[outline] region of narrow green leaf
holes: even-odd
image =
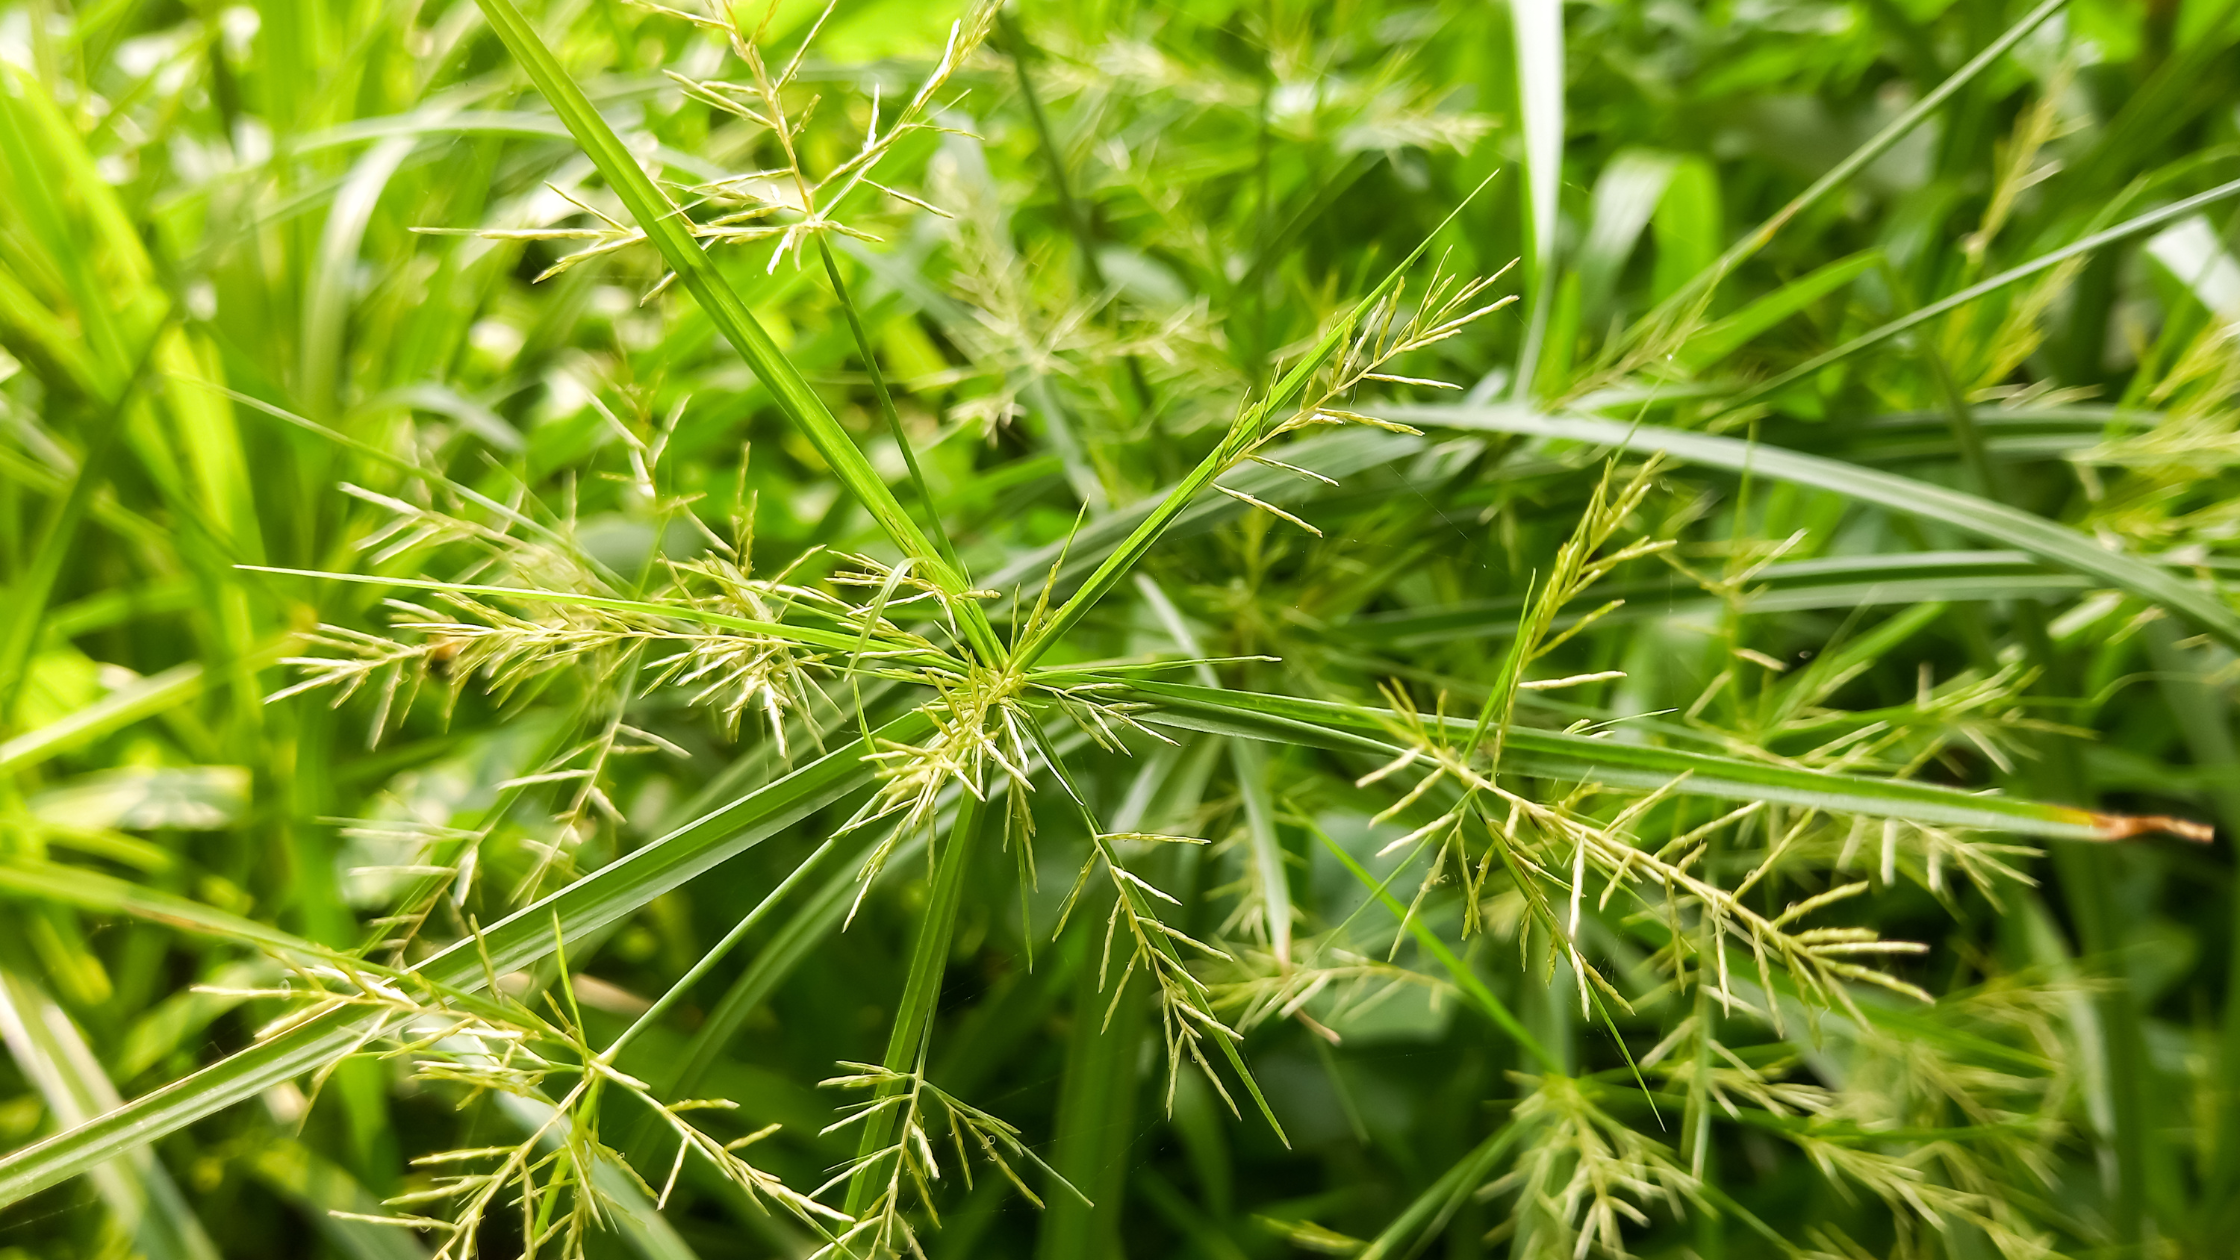
[[[1231,763],[1245,807],[1247,831],[1271,949],[1281,965],[1290,966],[1294,916],[1286,859],[1275,830],[1274,807],[1267,781],[1265,754],[1255,741],[1228,741]],[[1139,574],[1135,584],[1186,658],[1200,661],[1192,669],[1201,686],[1217,689],[1220,685],[1214,670],[1202,660],[1204,653],[1181,615],[1156,582],[1147,575]]]
[[[839,843],[839,836],[828,839],[799,863],[728,932],[712,946],[623,1032],[603,1052],[610,1060],[641,1032],[655,1023],[702,978],[793,889],[815,871]]]
[[[990,588],[1007,591],[1022,586],[1038,587],[1060,561],[1053,594],[1062,597],[1079,590],[1088,570],[1114,554],[1175,491],[1171,489],[1157,500],[1144,499],[1085,524],[1069,539],[1028,552],[986,577]],[[1428,447],[1424,439],[1397,433],[1355,427],[1306,438],[1285,447],[1281,457],[1286,463],[1335,479],[1417,455]],[[1279,506],[1304,502],[1321,488],[1292,473],[1259,465],[1246,465],[1231,472],[1223,483]],[[1175,515],[1162,537],[1172,540],[1199,535],[1250,509],[1224,494],[1198,498]]]
[[[693,1096],[745,1022],[816,948],[841,927],[858,888],[859,871],[845,866],[831,874],[825,883],[779,927],[697,1028],[669,1074],[656,1082],[660,1096],[670,1099]],[[924,836],[902,839],[888,859],[880,878],[908,868],[924,848]]]
[[[0,895],[73,906],[100,914],[123,915],[181,930],[211,936],[303,958],[339,958],[345,955],[252,919],[86,868],[19,856],[0,863]]]
[[[295,1202],[333,1247],[351,1260],[425,1260],[427,1253],[406,1230],[351,1218],[386,1215],[382,1203],[341,1168],[325,1160],[296,1140],[276,1136],[246,1161],[253,1175],[270,1189]]]
[[[1716,364],[1767,331],[1821,299],[1842,289],[1879,262],[1882,256],[1879,250],[1867,250],[1825,265],[1750,303],[1733,315],[1709,325],[1691,337],[1679,354],[1682,360],[1697,372]]]
[[[950,842],[936,853],[932,888],[913,944],[908,971],[886,1047],[884,1064],[891,1073],[904,1074],[921,1071],[963,895],[964,885],[979,843],[984,805],[979,796],[969,792],[959,796]],[[890,1145],[899,1115],[891,1108],[865,1119],[857,1156],[861,1160]],[[845,1207],[851,1215],[861,1213],[870,1203],[881,1167],[867,1164],[850,1180]],[[882,1097],[900,1088],[896,1085],[882,1088]]]
[[[1817,488],[1894,511],[1933,520],[2030,553],[2050,565],[2122,588],[2183,616],[2230,646],[2240,647],[2240,617],[2214,591],[2188,582],[2149,560],[2104,546],[2079,532],[2043,518],[1963,492],[1838,461],[1732,438],[1661,428],[1635,426],[1590,417],[1537,415],[1513,408],[1445,408],[1405,407],[1386,409],[1391,418],[1422,425],[1553,438],[1640,451],[1662,451],[1685,461]]]
[[[1577,271],[1580,278],[1582,315],[1591,322],[1601,315],[1642,234],[1661,203],[1681,162],[1675,154],[1653,150],[1625,149],[1612,156],[1595,183],[1589,228],[1577,251]]]
[[[2184,217],[2208,206],[2240,195],[2240,180],[2234,180],[2086,237],[1947,296],[1860,335],[1748,389],[1728,402],[1728,409],[1739,408],[1766,397],[1860,351],[1872,347],[1989,294],[2098,249],[2144,233],[2167,222]]]
[[[1556,262],[1559,229],[1559,194],[1563,182],[1566,64],[1561,0],[1513,0],[1509,6],[1513,25],[1519,110],[1524,136],[1524,169],[1531,262],[1528,277],[1532,291],[1531,310],[1525,341],[1519,354],[1512,396],[1529,399],[1558,284]]]
[[[1358,1260],[1382,1260],[1416,1254],[1428,1237],[1444,1226],[1455,1210],[1489,1178],[1492,1170],[1527,1131],[1514,1122],[1505,1124],[1481,1142],[1408,1205],[1369,1245],[1357,1254]]]
[[[554,108],[662,256],[713,323],[742,356],[836,476],[863,505],[897,545],[926,565],[928,575],[953,598],[971,590],[967,577],[950,566],[935,543],[922,532],[822,400],[731,287],[681,221],[681,212],[642,170],[636,157],[596,110],[511,0],[477,0],[492,28]],[[999,648],[977,603],[958,598],[958,619],[979,649],[994,655]]]
[[[2026,553],[2015,551],[1953,551],[1834,557],[1769,565],[1758,573],[1733,603],[1735,610],[1745,615],[1912,604],[1942,601],[2066,598],[2090,589],[2090,580],[2075,574],[2050,572]],[[1331,630],[1359,644],[1381,648],[1412,648],[1447,642],[1503,640],[1516,633],[1522,597],[1454,603],[1426,611],[1409,610],[1358,616]],[[1709,624],[1730,605],[1677,578],[1671,582],[1599,586],[1597,598],[1626,600],[1626,604],[1597,623],[1615,625],[1650,617]],[[1558,631],[1576,623],[1577,616],[1566,615],[1552,623]]]
[[[30,978],[10,969],[0,970],[0,1033],[23,1076],[38,1089],[54,1119],[68,1127],[119,1106],[116,1091],[68,1014]],[[218,1260],[218,1253],[175,1183],[151,1154],[119,1151],[108,1161],[91,1167],[95,1185],[123,1234],[133,1239],[150,1260]]]
[[[22,769],[89,742],[111,732],[199,696],[206,681],[202,665],[189,663],[140,679],[65,718],[0,744],[0,773]],[[263,664],[277,659],[286,650],[283,644],[260,654]]]
[[[108,463],[129,410],[140,401],[135,386],[146,376],[148,366],[168,325],[161,325],[145,345],[123,389],[115,397],[99,404],[99,414],[85,432],[85,448],[67,494],[52,505],[30,560],[7,592],[10,607],[7,623],[0,631],[0,723],[14,710],[14,702],[39,635],[47,605],[80,526],[96,495],[107,483]]]
[[[553,915],[570,936],[613,924],[660,896],[865,785],[873,776],[852,743],[638,850],[486,928],[483,939],[492,965],[500,974],[531,964],[551,952]],[[319,1070],[366,1035],[362,1018],[346,1011],[316,1018],[53,1137],[0,1157],[0,1208],[286,1081]],[[471,940],[436,953],[413,969],[437,985],[469,991],[481,988],[485,972]],[[931,724],[914,712],[881,729],[880,736],[903,743],[923,738]]]
[[[2130,819],[2078,809],[1912,781],[1868,778],[1513,726],[1507,733],[1502,772],[1650,791],[1683,779],[1675,790],[1682,795],[1788,804],[1830,811],[1910,820],[1932,825],[1974,827],[2071,840],[2111,840],[2135,833]],[[1268,694],[1212,690],[1181,684],[1128,679],[1128,692],[1159,707],[1145,719],[1203,731],[1363,753],[1387,761],[1403,751],[1391,736],[1399,717],[1384,709]],[[1475,723],[1449,716],[1442,727],[1451,739],[1466,740]]]

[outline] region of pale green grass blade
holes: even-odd
[[[145,276],[145,260],[128,225],[122,224],[105,182],[98,178],[76,135],[44,86],[11,64],[0,70],[10,82],[0,93],[0,112],[9,122],[0,129],[0,157],[9,169],[15,194],[8,199],[12,217],[23,216],[52,268],[59,272],[75,305],[100,396],[115,400],[132,363],[130,331],[119,326],[116,301],[130,298]],[[91,228],[97,240],[128,243],[121,257],[110,259],[122,269],[133,270],[124,293],[98,275],[92,250],[80,244],[78,228]],[[91,219],[69,216],[57,198],[72,193],[88,199]]]
[[[1667,192],[1680,163],[1673,154],[1648,150],[1628,149],[1613,156],[1595,183],[1590,225],[1577,253],[1577,270],[1580,277],[1582,314],[1590,325],[1603,313],[1633,251]]]
[[[1718,179],[1710,163],[1698,155],[1679,159],[1651,220],[1656,254],[1651,281],[1650,299],[1660,304],[1683,290],[1695,278],[1710,268],[1726,247],[1724,207]]]
[[[1513,24],[1519,97],[1518,104],[1524,137],[1526,197],[1530,252],[1531,311],[1527,333],[1517,359],[1514,396],[1529,399],[1555,296],[1560,192],[1563,180],[1566,64],[1561,0],[1513,0],[1509,6]]]
[[[1545,416],[1507,408],[1438,408],[1388,407],[1390,417],[1419,425],[1552,438],[1641,451],[1664,451],[1681,460],[1825,490],[1892,511],[1930,519],[2027,552],[2052,566],[2124,589],[2179,614],[2227,644],[2240,647],[2240,618],[2215,591],[2187,582],[2150,560],[2108,548],[2072,529],[2031,514],[1955,490],[1807,454],[1726,437],[1628,424],[1582,416]]]
[[[330,205],[315,259],[307,276],[308,290],[304,297],[298,396],[315,416],[330,418],[340,413],[346,319],[352,304],[361,243],[382,193],[419,140],[409,135],[382,140],[360,157]]]
[[[2240,317],[2240,263],[2235,262],[2205,214],[2183,220],[2147,241],[2145,252],[2192,292],[2209,312],[2228,323]]]
[[[122,1102],[69,1015],[31,979],[11,969],[0,970],[0,1031],[21,1073],[38,1088],[51,1115],[65,1127],[76,1126],[118,1109]],[[124,1152],[91,1169],[96,1187],[123,1234],[133,1239],[151,1260],[217,1260],[218,1252],[167,1172],[146,1152]]]
[[[23,769],[93,741],[109,733],[199,697],[206,683],[203,666],[191,662],[136,681],[63,719],[0,744],[0,773]],[[285,642],[260,653],[259,664],[275,661],[289,649]]]
[[[174,894],[151,888],[88,868],[65,865],[31,857],[16,857],[0,864],[0,896],[70,905],[101,915],[122,915],[181,930],[260,947],[281,955],[307,959],[346,958],[343,953],[251,919]]]
[[[1294,908],[1290,891],[1287,859],[1275,827],[1274,807],[1270,792],[1265,751],[1255,740],[1231,740],[1228,745],[1245,811],[1246,825],[1270,943],[1278,962],[1287,965],[1291,962]]]

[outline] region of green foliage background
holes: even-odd
[[[2228,0],[1029,2],[997,12],[919,0],[670,9],[605,0],[5,0],[0,14],[0,1017],[0,1257],[733,1256],[2090,1256],[2223,1256],[2240,1221],[2240,937],[2232,929],[2240,402],[2240,6]]]

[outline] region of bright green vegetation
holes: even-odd
[[[2240,478],[2240,5],[2227,0],[1024,2],[1004,11],[914,0],[666,8],[607,0],[7,0],[0,12],[0,995],[0,1257],[926,1256],[2137,1257],[2227,1255],[2240,1221],[2240,951],[2228,838],[2240,822]]]

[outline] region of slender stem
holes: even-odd
[[[821,261],[851,330],[884,419],[903,457],[913,484],[933,526],[930,537],[944,558],[970,581],[940,520],[935,500],[918,461],[913,446],[904,431],[872,345],[825,236],[820,234],[816,237]]]
[[[1083,272],[1093,286],[1101,290],[1107,282],[1095,253],[1089,222],[1072,192],[1063,157],[1056,143],[1026,64],[1028,45],[1015,20],[1006,8],[998,8],[997,24],[1013,65],[1016,78],[1052,179],[1052,189],[1064,220],[1079,252]]]
[[[905,1076],[921,1069],[962,898],[965,879],[973,859],[984,805],[975,794],[961,792],[949,846],[936,857],[933,887],[911,956],[910,967],[882,1064],[891,1072]],[[891,1145],[899,1108],[890,1106],[866,1119],[858,1152],[860,1161]],[[845,1208],[852,1215],[861,1213],[871,1200],[879,1180],[877,1165],[864,1165],[850,1181]],[[891,1097],[900,1087],[888,1086],[879,1096]]]
[[[910,440],[904,430],[871,343],[824,234],[816,236],[821,261],[852,332],[883,417],[907,467],[908,473],[930,523],[929,537],[941,556],[969,589],[971,579],[942,522],[937,504]],[[1000,659],[1001,647],[984,619],[960,618],[975,648],[989,661]]]
[[[1089,219],[1074,196],[1061,151],[1057,145],[1027,67],[1028,42],[1007,9],[997,9],[997,22],[1051,178],[1052,188],[1090,287],[1102,294],[1108,284],[1097,256]],[[1110,505],[1102,483],[1082,457],[1081,443],[1059,410],[1044,373],[1034,372],[1028,388],[1051,430],[1052,441],[1058,445],[1077,493],[1092,512],[1104,512]],[[1142,397],[1148,398],[1148,387],[1132,354],[1126,357],[1132,380]]]

